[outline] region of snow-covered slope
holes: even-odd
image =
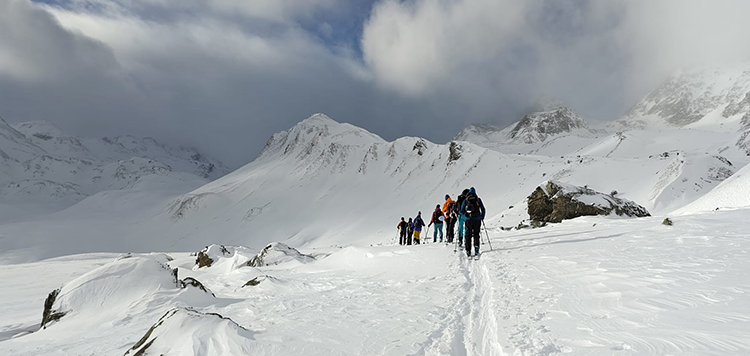
[[[60,210],[76,203],[87,197],[102,191],[128,188],[148,175],[160,175],[181,181],[188,180],[194,181],[218,178],[229,171],[221,162],[204,156],[190,148],[171,149],[149,138],[140,140],[129,136],[98,139],[85,139],[69,135],[50,123],[38,121],[19,124],[13,127],[0,118],[0,222],[27,219],[36,215]]]
[[[690,202],[711,189],[749,160],[712,154],[688,154],[681,152],[642,152],[636,156],[618,149],[608,156],[553,156],[506,154],[465,142],[438,145],[419,138],[407,137],[390,142],[355,126],[339,123],[319,113],[285,131],[274,134],[255,161],[230,174],[184,194],[176,190],[156,192],[144,188],[95,194],[70,208],[39,221],[3,225],[6,237],[0,248],[0,260],[21,261],[79,252],[112,251],[193,250],[213,243],[248,246],[259,249],[271,242],[281,241],[293,246],[316,247],[379,244],[390,239],[401,216],[414,218],[419,210],[427,218],[436,204],[442,204],[444,194],[456,195],[464,188],[475,186],[488,208],[488,218],[513,227],[526,218],[525,199],[542,182],[551,179],[604,192],[619,191],[618,196],[641,204],[654,214],[662,214]],[[62,247],[55,245],[61,237],[70,243]]]
[[[750,206],[750,165],[747,165],[706,194],[697,199],[691,203],[684,206],[674,212],[676,214],[682,214],[709,211],[713,211],[726,208],[733,209],[746,207]]]
[[[719,355],[738,356],[750,354],[750,309],[747,252],[750,248],[745,219],[748,209],[673,217],[674,226],[663,226],[659,217],[626,220],[601,217],[585,217],[535,230],[501,231],[496,223],[488,222],[483,246],[480,260],[470,260],[443,244],[308,249],[301,252],[316,255],[316,261],[275,265],[256,268],[233,262],[241,250],[216,267],[195,268],[195,256],[184,253],[146,255],[89,254],[0,267],[3,290],[0,307],[0,354],[19,356],[66,355],[373,355],[693,355]],[[59,288],[58,298],[50,304],[52,311],[69,312],[43,330],[39,327],[46,296]],[[209,293],[186,283],[178,285],[177,280],[185,281],[199,281]],[[177,269],[176,280],[169,269]]]

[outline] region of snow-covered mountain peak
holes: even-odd
[[[364,146],[376,143],[387,143],[384,139],[362,128],[346,123],[340,123],[321,113],[317,113],[298,123],[288,130],[276,133],[269,139],[260,156],[262,157],[281,152],[286,155],[294,153],[299,156],[308,156],[318,149],[332,145],[343,146]]]
[[[741,128],[737,123],[744,117],[750,122],[750,62],[738,66],[695,70],[682,70],[673,75],[648,95],[620,120],[615,123],[625,129],[637,129],[671,127],[692,127],[726,131],[731,130],[735,131]]]
[[[511,140],[530,144],[544,141],[553,136],[565,134],[574,134],[586,136],[590,136],[595,134],[594,130],[590,128],[586,121],[571,109],[565,106],[560,106],[553,110],[536,112],[529,113],[522,118],[508,134],[508,136]]]

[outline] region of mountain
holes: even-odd
[[[697,199],[750,161],[737,150],[725,150],[723,154],[701,152],[703,147],[694,145],[704,134],[686,131],[679,144],[660,143],[661,134],[657,132],[587,139],[587,155],[554,155],[505,153],[463,141],[437,144],[415,137],[405,137],[389,142],[359,127],[337,122],[322,114],[316,114],[287,130],[273,134],[257,159],[234,172],[199,187],[183,182],[170,190],[153,190],[161,184],[153,173],[122,190],[110,190],[91,195],[69,208],[40,220],[2,225],[6,237],[0,260],[21,261],[81,252],[114,251],[195,250],[210,242],[259,248],[276,241],[307,248],[378,244],[391,239],[400,217],[415,217],[420,210],[426,219],[445,194],[456,195],[464,188],[475,186],[488,208],[488,221],[513,227],[526,218],[525,199],[538,185],[547,180],[555,180],[604,192],[619,191],[618,196],[638,203],[656,215],[666,213]],[[57,238],[69,241],[65,246],[56,246]],[[678,147],[670,152],[664,147]]]
[[[215,179],[227,173],[229,169],[216,159],[210,158],[190,148],[171,149],[150,138],[138,139],[130,136],[96,139],[80,138],[67,134],[52,124],[41,121],[29,122],[11,126],[0,117],[0,216],[2,221],[16,221],[20,218],[26,219],[36,214],[57,211],[71,206],[87,197],[103,191],[131,188],[146,177],[152,175],[162,175],[172,181],[188,181],[205,183],[207,179]],[[165,185],[173,184],[162,180]]]
[[[744,130],[750,122],[750,62],[732,67],[692,70],[679,72],[669,78],[637,104],[622,118],[616,121],[613,127],[622,130],[658,128],[696,128],[726,132]]]
[[[472,124],[453,138],[457,141],[466,141],[501,152],[510,153],[545,154],[569,154],[601,135],[606,134],[603,130],[593,127],[584,119],[567,106],[557,103],[553,106],[540,106],[541,110],[528,113],[519,121],[505,128],[487,124]]]
[[[177,171],[191,173],[207,179],[215,179],[229,173],[230,169],[218,160],[207,156],[192,148],[182,147],[175,149],[163,145],[151,138],[138,139],[132,136],[120,136],[95,139],[80,138],[68,135],[52,124],[44,121],[35,121],[15,125],[15,129],[24,135],[33,143],[47,152],[53,152],[57,155],[102,162],[111,162],[138,157],[152,159],[168,166]]]

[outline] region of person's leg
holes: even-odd
[[[472,247],[471,231],[472,227],[471,220],[466,220],[465,223],[466,232],[464,237],[464,242],[467,255],[471,255],[471,245]]]
[[[462,216],[459,216],[458,219],[458,245],[461,246],[463,242],[464,232],[464,220]]]
[[[474,248],[475,250],[475,254],[479,254],[480,244],[481,220],[475,220],[477,221],[472,221],[473,225],[474,225],[472,229],[473,236],[472,236]]]
[[[443,237],[444,239],[443,232],[443,225],[445,224],[441,223],[438,228],[440,237],[440,242],[443,242]]]
[[[420,238],[421,230],[417,230],[416,232],[415,230],[414,240],[414,244],[420,244]]]

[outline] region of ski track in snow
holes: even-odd
[[[202,312],[215,312],[230,318],[253,333],[253,355],[511,355],[516,356],[593,355],[750,355],[750,303],[750,285],[745,277],[750,263],[750,243],[743,218],[747,210],[674,217],[675,226],[662,226],[660,218],[633,219],[583,218],[539,229],[502,232],[496,224],[487,225],[494,250],[483,244],[481,260],[470,260],[445,245],[354,247],[315,252],[319,260],[306,264],[256,268],[240,267],[244,259],[194,271],[194,257],[173,253],[181,279],[192,275],[217,295],[215,302],[191,306]],[[65,317],[51,328],[18,337],[37,326],[44,298],[50,290],[111,259],[111,255],[92,256],[82,255],[0,268],[0,277],[11,290],[0,293],[0,314],[9,317],[0,323],[0,355],[123,354],[170,305],[153,305],[140,313],[129,313],[121,319],[74,323],[81,331],[67,330]],[[242,287],[243,283],[259,275],[271,276],[255,287]],[[25,276],[46,274],[50,278],[30,279]]]

